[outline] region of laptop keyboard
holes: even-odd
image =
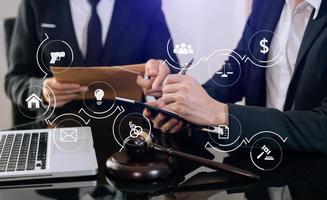
[[[47,152],[48,140],[48,132],[42,132],[40,133],[7,133],[9,134],[3,133],[0,136],[0,172],[6,172],[32,170],[40,169],[42,170],[46,169]]]

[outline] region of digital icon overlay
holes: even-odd
[[[39,109],[40,107],[40,105],[42,102],[41,98],[39,97],[34,93],[28,97],[25,101],[27,102],[27,107],[30,109]]]
[[[208,132],[209,139],[205,147],[211,147],[216,150],[218,151],[227,152],[233,151],[242,141],[241,134],[242,136],[242,127],[240,122],[238,118],[233,115],[227,115],[221,114],[215,119],[213,119],[213,121],[217,121],[217,119],[224,118],[228,117],[227,118],[229,119],[229,124],[233,126],[232,127],[230,127],[226,125],[217,125],[219,126],[211,125],[207,128],[209,129],[203,129]],[[233,129],[233,134],[231,134],[231,128]]]
[[[264,160],[274,160],[274,157],[273,156],[269,156],[271,152],[271,150],[267,147],[265,146],[267,145],[263,145],[261,149],[263,150],[256,158],[256,159],[260,159],[265,153],[266,157],[265,155]]]
[[[69,142],[67,143],[77,142],[78,138],[77,129],[75,128],[66,128],[64,129],[60,129],[60,142]]]
[[[128,138],[135,138],[139,136],[139,135],[143,133],[143,131],[147,132],[150,138],[150,136],[152,131],[152,127],[149,119],[145,117],[140,113],[135,112],[127,114],[128,115],[123,115],[124,109],[122,112],[117,115],[112,126],[112,133],[115,140],[120,147],[123,148],[124,141]]]
[[[74,116],[67,114],[69,115],[61,115],[56,118],[52,123],[53,126],[54,124],[54,134],[52,134],[54,144],[58,150],[66,152],[75,152],[79,150],[85,143],[86,134],[87,134],[83,129],[79,129],[79,127],[81,127],[85,126],[84,121],[79,119],[79,117]]]
[[[261,50],[260,48],[260,53],[264,54],[264,55],[268,53],[270,49],[269,50],[268,44],[268,40],[264,37],[261,41],[260,39],[260,44]]]
[[[96,89],[94,93],[94,95],[97,101],[97,105],[101,105],[102,104],[102,100],[104,96],[104,91],[101,89]]]
[[[234,74],[231,64],[232,63],[223,63],[222,66],[223,66],[222,70],[216,72],[216,74],[221,75],[220,77],[223,78],[228,78],[229,76]]]
[[[114,107],[115,103],[116,93],[114,89],[108,82],[104,81],[95,81],[87,85],[88,89],[88,90],[83,92],[83,102],[84,106],[83,111],[87,113],[90,117],[95,118],[101,118],[105,116],[107,116],[114,112]]]
[[[179,32],[173,33],[171,38],[167,41],[167,54],[169,58],[169,59],[164,61],[168,64],[168,65],[178,70],[180,70],[181,66],[183,66],[189,62],[193,57],[194,59],[194,63],[191,68],[195,67],[200,61],[201,59],[199,42],[197,38],[191,33],[185,31],[181,31]]]
[[[62,73],[71,66],[74,60],[74,54],[73,50],[69,44],[66,41],[49,38],[49,37],[45,32],[45,39],[42,41],[38,47],[36,54],[36,58],[37,64],[39,68],[43,73],[44,75],[43,79],[44,78],[48,77],[49,72],[51,72],[51,67],[55,65],[56,66],[61,66],[65,67],[65,70],[58,71],[55,73]]]
[[[176,44],[173,50],[173,53],[183,55],[193,54],[194,52],[194,51],[191,44],[181,43],[180,45]]]
[[[61,60],[61,58],[64,58],[66,54],[64,53],[66,52],[62,51],[60,52],[50,52],[51,59],[50,60],[50,64],[55,64],[56,62]]]
[[[276,64],[280,62],[282,58],[281,49],[277,49],[279,48],[277,47],[274,48],[275,53],[274,57],[269,57],[270,47],[272,40],[272,38],[277,38],[280,36],[279,35],[271,31],[266,30],[262,30],[255,33],[250,37],[248,45],[248,50],[249,54],[247,58],[246,58],[244,62],[251,62],[254,66],[266,68],[270,67],[274,67]]]
[[[219,51],[216,51],[213,53],[207,58],[206,57],[206,62],[208,70],[208,74],[211,78],[210,80],[218,86],[223,87],[230,87],[236,84],[240,79],[242,71],[241,64],[242,63],[244,58],[240,57],[239,56],[236,52],[227,50],[223,50]]]
[[[47,119],[51,117],[55,110],[56,100],[55,95],[51,88],[50,88],[45,84],[43,86],[30,86],[26,87],[19,93],[18,98],[17,108],[24,117],[31,119]],[[38,91],[42,91],[42,87],[46,87],[48,89],[49,93],[45,94],[45,98],[50,99],[49,102],[45,103],[42,96],[41,97]],[[49,96],[53,97],[55,98],[49,98],[51,97]],[[49,105],[54,105],[53,107]]]
[[[218,137],[219,139],[228,140],[229,138],[229,127],[225,125],[219,125],[218,128]]]
[[[135,138],[136,138],[143,132],[143,128],[142,127],[135,124],[131,121],[129,121],[130,133],[130,137]]]
[[[264,137],[256,140],[251,147],[250,154],[250,156],[251,160],[256,167],[261,170],[266,171],[270,171],[278,167],[282,160],[283,156],[283,154],[281,146],[276,140],[270,137]]]

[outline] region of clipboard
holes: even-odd
[[[160,113],[164,114],[165,116],[170,118],[174,118],[180,121],[186,122],[188,123],[187,121],[178,115],[176,113],[155,107],[145,103],[143,103],[139,101],[128,99],[120,97],[116,97],[116,100],[133,104],[135,104],[143,108],[143,109],[147,109],[155,116]]]
[[[60,82],[67,83],[77,83],[83,86],[89,86],[89,91],[77,96],[74,100],[90,99],[94,99],[94,91],[102,86],[104,93],[103,100],[114,100],[117,96],[135,100],[142,100],[142,89],[136,83],[137,76],[139,75],[143,76],[145,72],[145,64],[135,64],[133,65],[117,66],[107,67],[109,66],[93,67],[57,67],[55,66],[51,67],[51,71],[56,79]],[[109,86],[103,87],[104,83]]]
[[[209,125],[211,126],[202,126],[194,124],[190,122],[178,115],[178,114],[171,111],[166,110],[155,107],[145,103],[139,102],[141,101],[134,100],[118,97],[116,97],[116,100],[133,104],[137,105],[144,109],[148,109],[154,117],[160,113],[169,118],[174,118],[178,120],[183,122],[185,125],[185,127],[190,128],[194,130],[211,133],[219,134],[223,132],[225,127],[227,127],[225,125],[215,126]]]

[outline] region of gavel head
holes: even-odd
[[[152,142],[151,136],[145,132],[142,132],[142,133],[135,137],[129,137],[125,139],[124,144],[124,149],[129,156],[131,156],[131,158],[139,158],[143,156],[148,152],[149,148],[149,147]]]

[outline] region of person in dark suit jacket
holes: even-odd
[[[230,87],[220,87],[210,80],[201,87],[194,78],[188,76],[170,75],[165,79],[161,77],[163,88],[163,100],[153,104],[178,113],[182,117],[189,121],[199,125],[230,125],[230,135],[238,134],[233,128],[233,124],[228,124],[231,120],[230,115],[234,116],[239,120],[242,127],[242,137],[249,137],[260,131],[271,131],[275,132],[284,138],[288,137],[287,144],[290,149],[301,151],[317,151],[327,153],[327,58],[325,54],[327,50],[327,0],[255,0],[253,3],[252,12],[247,21],[242,37],[235,50],[238,54],[250,56],[250,51],[257,52],[254,56],[258,58],[264,62],[275,56],[278,46],[281,50],[282,60],[273,67],[259,67],[250,62],[241,62],[241,76],[238,82]],[[279,37],[265,38],[272,41],[269,45],[271,52],[263,56],[258,50],[258,46],[248,46],[249,42],[254,34],[262,30],[278,33]],[[182,123],[175,119],[167,120],[163,115],[153,116],[146,110],[145,115],[153,119],[155,125],[165,132],[175,133],[181,130]],[[232,104],[245,97],[246,106]],[[212,79],[217,78],[218,74],[215,74]],[[154,64],[151,68],[157,68]],[[167,105],[162,105],[163,101]]]
[[[40,44],[45,38],[45,33],[53,40],[62,40],[67,42],[72,47],[74,54],[74,58],[72,66],[112,66],[141,63],[145,63],[149,60],[148,64],[159,61],[149,59],[169,59],[166,54],[166,47],[167,41],[171,38],[161,7],[161,0],[144,0],[140,1],[130,0],[84,0],[80,1],[72,0],[23,0],[20,7],[14,30],[10,54],[10,68],[5,80],[5,86],[6,92],[13,102],[17,104],[23,104],[25,99],[34,92],[39,97],[43,96],[44,100],[49,103],[54,102],[49,90],[45,85],[52,89],[55,94],[56,100],[56,107],[62,107],[68,104],[77,95],[89,88],[72,83],[60,83],[48,72],[49,75],[46,80],[42,78],[44,75],[37,65],[36,56],[37,49]],[[27,92],[22,92],[27,88],[32,88]],[[154,90],[148,90],[154,94],[158,92]]]

